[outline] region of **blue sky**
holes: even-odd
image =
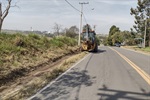
[[[62,25],[62,28],[67,28],[71,26],[75,25],[79,28],[80,18],[80,13],[72,8],[72,7],[65,2],[65,0],[14,0],[12,1],[17,2],[17,6],[19,6],[19,8],[15,7],[11,8],[9,15],[6,18],[3,25],[3,29],[25,30],[29,30],[32,26],[34,30],[45,31],[49,31],[53,32],[53,29],[54,23],[58,23],[58,24]],[[89,4],[85,5],[84,4],[84,9],[83,11],[88,24],[92,25],[90,26],[96,25],[96,32],[99,33],[108,33],[111,26],[114,25],[118,26],[122,30],[130,30],[130,29],[134,24],[134,16],[130,16],[130,9],[131,7],[135,8],[137,4],[137,0],[68,0],[73,6],[80,10],[81,6],[78,2],[89,2]],[[5,0],[0,0],[3,4],[7,3],[3,1]],[[85,20],[83,18],[83,24],[86,24]],[[91,9],[95,8],[94,9],[94,10]],[[4,5],[3,8],[4,10]]]

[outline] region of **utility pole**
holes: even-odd
[[[82,22],[83,10],[83,5],[85,4],[89,4],[89,2],[84,3],[86,2],[79,2],[79,3],[81,6],[81,12],[80,10],[81,14],[80,22],[79,29],[79,35],[78,44],[80,47],[80,43],[81,39],[80,41],[81,37],[80,34],[81,36],[82,26]]]
[[[145,26],[144,39],[143,48],[145,48],[146,35],[147,25],[147,18],[145,21]]]

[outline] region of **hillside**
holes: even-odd
[[[38,69],[44,68],[46,65],[52,66],[53,63],[62,58],[68,55],[76,54],[78,51],[77,41],[74,39],[67,37],[62,36],[51,38],[34,34],[25,35],[17,33],[16,34],[12,34],[0,33],[0,81],[0,88],[1,94],[3,90],[8,89],[9,84],[10,85],[18,79],[18,78],[28,76],[28,73],[35,71]],[[55,76],[60,73],[59,72],[58,70],[57,74],[55,71]],[[50,67],[46,67],[47,69]]]

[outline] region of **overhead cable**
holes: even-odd
[[[85,17],[85,14],[73,6],[69,1],[65,0],[69,5],[77,11],[83,14],[83,17],[86,24],[87,24],[87,21]]]
[[[76,11],[81,12],[81,11],[74,7],[71,3],[66,0],[65,0],[70,6],[76,10]]]

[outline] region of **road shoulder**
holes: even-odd
[[[140,50],[136,50],[136,49],[123,46],[121,46],[121,48],[131,51],[138,53],[140,53],[146,55],[150,55],[150,52],[145,52]]]

